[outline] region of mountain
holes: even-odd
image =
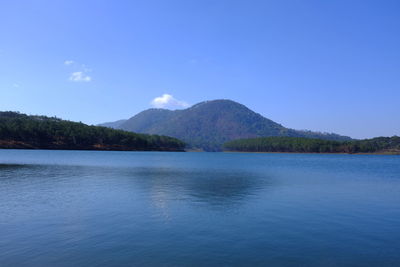
[[[127,121],[126,119],[122,119],[114,122],[109,122],[103,123],[100,125],[98,126],[101,126],[111,128],[117,128],[125,122]]]
[[[189,108],[182,110],[150,109],[144,111],[127,120],[115,128],[136,132],[152,134],[160,134],[175,137],[184,141],[192,148],[199,148],[209,151],[218,151],[222,149],[222,143],[236,139],[273,136],[281,136],[315,138],[331,140],[350,140],[351,138],[339,135],[289,129],[251,110],[242,104],[229,100],[214,100],[199,103]]]
[[[185,144],[179,140],[170,137],[135,133],[96,126],[91,126],[80,123],[42,116],[30,116],[14,112],[0,112],[0,148],[19,148],[42,149],[72,149],[95,150],[130,150],[183,151]]]

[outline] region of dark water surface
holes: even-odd
[[[253,265],[286,266],[400,266],[400,156],[394,156],[215,153],[47,151],[0,150],[0,266],[233,266]]]

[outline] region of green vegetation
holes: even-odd
[[[0,148],[25,148],[48,149],[67,149],[102,150],[146,150],[169,151],[183,151],[185,144],[181,141],[174,138],[164,136],[140,134],[96,126],[89,126],[85,124],[63,120],[56,118],[51,118],[43,116],[30,116],[14,112],[0,112]]]
[[[126,121],[104,124],[104,126],[108,126],[129,131],[151,134],[159,134],[176,137],[186,142],[190,148],[197,149],[199,148],[208,151],[220,151],[224,142],[241,138],[248,138],[266,136],[279,136],[302,137],[315,138],[333,140],[351,140],[351,138],[334,134],[321,133],[308,131],[300,131],[287,128],[254,112],[243,105],[230,100],[215,100],[213,101],[208,101],[197,104],[187,109],[174,111],[163,109],[152,109],[146,110],[138,114]]]
[[[371,139],[347,141],[335,141],[316,139],[289,137],[266,137],[246,139],[241,139],[228,142],[224,144],[224,149],[230,151],[253,152],[287,152],[310,153],[400,153],[400,137],[396,136],[391,137],[380,137]]]

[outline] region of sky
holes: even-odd
[[[286,0],[272,1],[242,0],[200,0],[158,0],[129,1],[115,0],[102,1],[50,0],[1,0],[0,5],[0,110],[20,111],[24,113],[45,115],[92,124],[128,118],[147,108],[186,108],[201,101],[217,99],[230,99],[241,103],[260,114],[289,128],[333,132],[357,138],[400,135],[400,1],[337,0],[333,1]]]

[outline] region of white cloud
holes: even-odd
[[[160,108],[170,108],[168,109],[184,108],[189,107],[189,104],[187,102],[179,100],[173,97],[172,95],[168,94],[163,94],[162,96],[154,98],[151,102],[151,104],[153,107]]]
[[[86,66],[87,65],[81,64],[72,60],[65,60],[64,62],[64,66],[65,65],[72,69],[73,71],[70,75],[69,80],[75,82],[90,82],[92,79],[92,77],[88,75],[88,71],[89,72],[93,71]]]
[[[18,83],[14,83],[11,85],[15,88],[19,88],[20,85]]]
[[[85,73],[81,71],[77,71],[79,72],[75,72],[71,73],[69,80],[71,81],[78,82],[90,82],[92,78]]]

